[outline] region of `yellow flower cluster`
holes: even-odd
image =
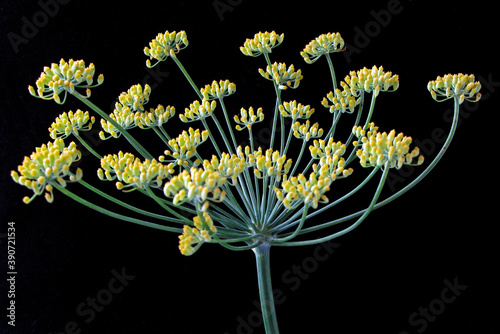
[[[167,31],[164,33],[159,33],[156,38],[149,43],[149,47],[144,47],[144,52],[146,56],[151,57],[146,62],[146,66],[150,68],[155,66],[161,61],[166,60],[169,56],[175,58],[177,53],[188,46],[188,42],[186,32],[184,31],[177,32],[175,31],[171,32]],[[152,65],[151,62],[152,59],[156,59],[158,61]]]
[[[330,33],[326,34],[323,34],[311,41],[304,49],[300,54],[308,64],[311,64],[318,60],[322,55],[330,53],[339,52],[344,50],[344,41],[339,33]]]
[[[161,126],[165,123],[171,118],[175,115],[175,107],[171,106],[163,107],[162,105],[158,105],[156,109],[150,108],[150,112],[142,112],[139,119],[138,126],[142,129],[153,128],[151,127]]]
[[[194,130],[191,126],[186,132],[185,130],[177,137],[169,140],[168,144],[172,151],[167,150],[163,153],[168,156],[172,156],[176,160],[176,164],[180,166],[186,166],[189,164],[187,160],[196,155],[196,148],[201,144],[206,141],[209,135],[208,130],[203,130],[201,133],[199,129]],[[163,161],[166,157],[161,156],[159,161]]]
[[[310,118],[315,111],[315,109],[310,107],[310,105],[303,105],[295,100],[289,102],[285,102],[279,106],[279,110],[282,116],[287,117],[291,117],[293,122],[300,118],[301,119],[306,119]]]
[[[184,225],[183,234],[179,236],[179,249],[183,255],[189,256],[195,253],[202,243],[211,241],[213,236],[217,231],[217,229],[213,222],[213,221],[208,212],[203,212],[202,215],[198,215],[193,218],[194,226],[196,227],[191,227],[187,225]]]
[[[65,139],[71,134],[78,135],[80,131],[90,131],[95,121],[95,116],[90,117],[88,111],[84,112],[78,109],[76,112],[70,111],[67,113],[65,112],[59,115],[51,125],[48,130],[52,139],[60,138]]]
[[[350,75],[345,77],[345,82],[349,85],[351,90],[362,91],[369,93],[373,92],[377,97],[381,90],[384,92],[397,90],[399,86],[399,75],[393,75],[392,72],[385,72],[382,66],[379,68],[373,65],[372,69],[367,69],[366,67],[356,72],[351,70]]]
[[[123,110],[128,108],[132,111],[144,111],[144,106],[149,100],[151,92],[151,87],[147,84],[143,87],[139,84],[130,87],[126,92],[122,92],[118,98],[119,102],[115,106],[116,110],[120,112]]]
[[[246,128],[250,130],[253,124],[261,122],[264,120],[264,113],[262,112],[263,108],[258,108],[256,113],[253,108],[254,107],[249,107],[248,111],[242,107],[240,111],[240,116],[236,115],[234,117],[234,121],[238,124],[235,126],[236,130],[240,131]]]
[[[276,62],[271,65],[271,69],[268,65],[265,72],[263,69],[259,69],[259,72],[265,79],[270,80],[275,82],[279,89],[284,90],[288,87],[295,89],[299,86],[300,82],[303,78],[302,74],[300,69],[295,71],[294,65],[290,65],[287,69],[286,63],[278,63]]]
[[[319,128],[319,123],[314,123],[311,127],[309,119],[305,121],[307,122],[302,124],[299,122],[295,122],[292,126],[293,133],[296,138],[305,140],[306,141],[310,140],[312,138],[318,138],[322,136],[324,132],[322,128]]]
[[[141,112],[133,112],[128,108],[120,112],[115,109],[113,113],[109,114],[111,118],[126,130],[138,126],[140,119]],[[103,141],[112,137],[117,138],[121,135],[120,131],[110,122],[103,119],[101,119],[101,126],[104,131],[100,131],[99,136]],[[105,133],[107,133],[111,136],[106,136]]]
[[[205,159],[203,162],[203,168],[208,171],[214,172],[218,172],[221,176],[226,178],[231,181],[231,185],[236,185],[238,176],[244,171],[247,166],[246,160],[243,154],[239,156],[235,154],[222,153],[220,159],[214,155],[210,161]]]
[[[282,176],[286,175],[289,171],[293,162],[292,159],[287,159],[286,155],[281,156],[278,150],[269,149],[264,153],[260,146],[259,149],[253,153],[252,157],[249,157],[250,161],[254,162],[253,166],[257,169],[254,170],[255,175],[260,178],[271,177],[276,177],[277,182],[281,180]]]
[[[114,110],[109,116],[122,127],[126,130],[138,126],[141,120],[141,114],[144,110],[144,105],[149,101],[149,97],[151,90],[150,86],[146,84],[144,88],[139,84],[133,86],[126,92],[122,92],[119,97]],[[115,127],[112,123],[104,119],[101,119],[101,126],[103,130],[100,133],[100,138],[104,140],[112,137],[117,138],[120,136],[120,132]],[[110,134],[110,137],[106,137],[104,133]]]
[[[83,60],[74,61],[72,58],[67,62],[62,58],[58,64],[53,63],[50,68],[46,66],[36,82],[37,91],[31,86],[28,87],[31,95],[47,100],[53,99],[57,104],[64,104],[68,92],[71,94],[75,93],[75,88],[86,88],[86,96],[90,96],[90,89],[99,85],[105,80],[102,74],[98,76],[98,83],[92,87],[95,70],[95,66],[91,63],[87,68]],[[61,101],[61,94],[65,95]]]
[[[360,160],[360,164],[364,167],[379,167],[384,166],[388,161],[388,167],[393,168],[400,169],[404,164],[409,165],[422,165],[424,158],[420,153],[417,146],[410,153],[410,146],[413,138],[405,136],[402,132],[396,135],[396,131],[392,130],[388,135],[386,132],[379,133],[377,128],[372,121],[367,132],[361,126],[353,127],[352,133],[360,140],[352,142],[354,146],[362,146],[362,148],[357,150],[356,154]],[[413,164],[413,159],[418,156],[417,162]]]
[[[98,169],[98,177],[102,180],[106,180],[111,181],[117,179],[116,186],[118,190],[127,190],[128,188],[137,189],[135,188],[144,189],[150,187],[158,188],[162,186],[163,180],[171,176],[174,172],[174,164],[163,165],[154,159],[142,161],[130,153],[124,153],[120,151],[118,154],[108,155],[101,159],[101,168]]]
[[[21,165],[18,166],[18,172],[12,170],[11,175],[14,181],[32,190],[34,194],[31,198],[27,196],[23,198],[24,203],[30,203],[36,196],[41,195],[45,190],[45,198],[49,203],[53,202],[53,182],[57,182],[60,186],[65,187],[67,182],[64,178],[70,174],[70,167],[72,163],[80,159],[81,153],[77,149],[76,145],[73,141],[66,147],[61,137],[53,141],[38,147],[29,157],[25,157]],[[80,180],[83,174],[80,168],[77,168],[75,176],[71,175],[68,180],[72,182]]]
[[[271,53],[273,48],[277,47],[282,43],[284,38],[284,34],[279,35],[274,31],[270,32],[260,32],[254,35],[254,39],[246,39],[243,46],[239,48],[244,55],[249,56],[255,57],[260,55],[264,53]]]
[[[314,208],[317,208],[319,203],[328,203],[328,198],[324,194],[330,190],[330,186],[333,181],[332,177],[324,177],[313,172],[310,175],[308,180],[302,173],[289,179],[285,177],[280,188],[275,187],[274,190],[278,198],[287,209],[294,209],[303,203],[307,206],[310,205]]]
[[[119,97],[114,110],[109,116],[124,129],[127,130],[138,126],[142,129],[147,129],[156,126],[160,126],[175,115],[175,108],[170,106],[165,107],[158,105],[156,109],[150,108],[149,112],[145,111],[144,105],[149,101],[151,91],[151,87],[147,84],[143,87],[139,84],[133,86],[126,92],[122,92]],[[101,126],[103,130],[99,134],[100,138],[104,140],[111,138],[111,137],[118,138],[121,133],[111,122],[101,118]],[[107,133],[111,136],[106,137],[105,133]]]
[[[201,94],[202,94],[204,99],[208,101],[215,99],[220,99],[233,94],[236,92],[236,85],[228,80],[221,80],[218,82],[214,80],[211,85],[205,85],[205,87],[200,90]]]
[[[177,206],[189,201],[193,204],[201,204],[200,211],[206,211],[210,205],[208,201],[217,202],[222,202],[225,197],[225,191],[220,189],[227,180],[227,179],[221,176],[218,172],[205,170],[202,168],[191,167],[190,170],[184,170],[179,174],[171,178],[171,180],[165,184],[163,191],[165,196],[169,198],[173,198],[173,204]]]
[[[330,177],[334,179],[341,177],[346,177],[352,174],[353,170],[352,168],[344,169],[345,163],[343,156],[346,151],[346,145],[339,141],[335,142],[332,137],[326,143],[323,139],[315,140],[309,148],[313,159],[319,159],[319,163],[312,166],[314,171],[315,172],[324,177]]]
[[[179,118],[184,122],[191,122],[204,119],[212,115],[217,105],[215,100],[210,101],[203,99],[201,103],[197,100],[190,104],[189,108],[185,108],[185,114],[179,114]]]
[[[349,88],[345,82],[340,82],[344,89],[341,91],[339,88],[335,89],[335,92],[329,92],[326,97],[324,97],[321,103],[325,108],[329,108],[330,113],[335,113],[339,112],[346,113],[353,113],[356,106],[360,104],[361,99],[358,97],[357,93]],[[331,106],[328,101],[332,102]]]
[[[476,102],[480,100],[481,96],[480,90],[482,85],[479,81],[475,81],[475,75],[465,75],[461,73],[459,74],[449,74],[442,77],[438,76],[437,79],[429,82],[427,87],[433,98],[435,100],[439,102],[455,97],[459,97],[459,103],[462,104],[466,100],[472,102]],[[440,101],[438,96],[443,97]]]
[[[330,138],[327,143],[323,139],[318,140],[314,140],[313,143],[309,148],[313,159],[319,159],[326,156],[331,156],[335,155],[342,156],[346,150],[346,145],[339,141],[335,142],[333,138]]]

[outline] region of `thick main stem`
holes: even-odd
[[[260,244],[260,246],[253,248],[256,257],[258,281],[260,300],[265,329],[266,334],[279,334],[273,294],[271,278],[270,255],[270,249],[271,245],[267,243]]]

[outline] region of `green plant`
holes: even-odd
[[[146,63],[149,68],[171,57],[199,97],[178,117],[185,123],[201,122],[202,129],[192,127],[173,137],[167,124],[177,111],[173,106],[145,109],[152,91],[149,86],[135,85],[120,95],[112,113],[108,114],[90,101],[91,89],[102,84],[104,77],[100,74],[94,86],[95,67],[92,63],[87,67],[83,61],[62,61],[45,68],[36,83],[36,89],[30,86],[29,91],[33,96],[63,104],[69,94],[81,101],[99,117],[102,130],[99,137],[104,140],[125,137],[135,151],[101,155],[80,136],[80,132],[90,130],[97,120],[86,111],[66,112],[57,117],[49,129],[53,141],[36,149],[12,174],[14,181],[32,190],[34,195],[23,199],[26,204],[43,193],[48,202],[53,202],[55,189],[84,205],[114,218],[149,227],[179,234],[179,249],[183,255],[192,255],[205,243],[218,244],[230,250],[253,250],[256,257],[259,290],[266,333],[279,333],[272,294],[270,267],[270,248],[313,245],[339,237],[360,225],[372,211],[396,199],[424,178],[442,157],[456,130],[460,104],[465,100],[479,101],[481,86],[472,75],[448,75],[429,82],[428,89],[436,101],[453,99],[455,117],[443,148],[420,175],[402,189],[383,200],[379,199],[390,168],[400,169],[404,165],[422,165],[424,160],[411,138],[395,131],[381,132],[371,121],[377,99],[381,92],[395,92],[399,86],[399,77],[377,66],[350,72],[343,81],[337,82],[331,55],[344,50],[344,42],[339,33],[321,35],[310,42],[300,54],[310,65],[325,56],[332,80],[332,90],[320,103],[332,114],[330,127],[324,130],[310,120],[316,109],[293,101],[283,101],[283,92],[289,88],[296,89],[303,78],[302,71],[283,63],[271,62],[271,52],[283,42],[284,36],[273,32],[258,33],[251,39],[247,39],[241,49],[244,55],[254,57],[264,56],[267,66],[259,71],[262,77],[272,82],[276,97],[276,104],[267,115],[262,108],[243,108],[231,118],[225,103],[227,98],[236,92],[236,85],[228,80],[215,81],[199,89],[178,58],[178,53],[189,45],[186,32],[167,32],[154,38],[143,52],[149,57]],[[81,169],[72,170],[71,165],[82,157],[75,142],[63,143],[68,136],[73,136],[101,163],[97,173],[101,181],[115,181],[117,189],[126,192],[135,191],[157,203],[162,213],[147,211],[122,201],[86,182]],[[367,207],[350,215],[321,223],[307,224],[310,219],[338,205],[357,193],[376,176],[378,185]],[[359,159],[359,166],[371,169],[365,179],[340,198],[332,200],[326,196],[335,181],[349,177],[354,172],[353,163]],[[142,215],[143,219],[134,218],[102,207],[69,190],[68,183],[77,183],[122,208]],[[154,130],[165,150],[163,155],[155,158],[132,134],[133,128]],[[255,147],[253,130],[255,125],[270,115],[273,122],[269,148]],[[351,119],[353,126],[350,136],[343,142],[333,140],[341,117]],[[209,140],[216,153],[211,157],[203,157],[197,148]],[[243,147],[238,145],[235,130],[247,132],[250,145]],[[307,239],[311,232],[324,232],[325,236]],[[300,150],[291,150],[291,141],[299,141]],[[350,221],[351,225],[338,230],[336,226]],[[285,118],[291,119],[291,126],[286,125]],[[370,100],[367,112],[365,106],[368,96]],[[276,133],[279,121],[281,132]]]

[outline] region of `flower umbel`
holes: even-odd
[[[308,64],[311,64],[318,60],[322,55],[330,53],[339,52],[344,51],[344,41],[339,33],[330,33],[326,34],[323,34],[311,41],[304,49],[300,54]]]
[[[314,123],[311,127],[310,121],[306,119],[306,122],[301,124],[300,122],[295,122],[292,126],[293,133],[296,138],[305,140],[306,141],[310,140],[312,138],[318,138],[322,136],[324,131],[322,130],[324,129],[319,128],[319,123]]]
[[[132,111],[144,111],[144,106],[149,100],[151,92],[151,88],[147,83],[143,88],[141,84],[137,84],[128,89],[127,92],[122,92],[118,98],[119,102],[115,106],[116,110],[121,111],[126,108],[128,108]]]
[[[174,158],[177,165],[182,166],[187,166],[190,162],[189,160],[197,154],[196,149],[198,146],[207,140],[209,134],[207,130],[203,130],[201,133],[199,129],[188,128],[190,129],[187,131],[183,131],[178,137],[171,139],[168,143],[172,151],[168,150],[164,151],[165,155],[170,156]],[[160,161],[164,161],[165,157],[160,157]],[[202,161],[198,161],[199,164]]]
[[[157,108],[150,108],[150,111],[141,113],[138,125],[142,129],[146,129],[156,127],[160,127],[164,124],[175,115],[175,107],[171,106],[163,107],[162,105],[158,105]]]
[[[64,139],[73,134],[78,136],[80,131],[87,131],[91,130],[95,120],[94,116],[90,117],[88,111],[83,112],[79,108],[76,112],[70,111],[68,113],[64,112],[57,117],[49,129],[51,139],[61,138]]]
[[[54,63],[49,67],[45,67],[36,83],[37,91],[31,86],[28,87],[31,95],[47,100],[53,99],[57,104],[63,104],[66,99],[67,93],[74,94],[77,88],[85,88],[87,98],[90,97],[90,88],[98,86],[104,81],[104,77],[101,73],[98,77],[97,84],[92,85],[94,79],[95,67],[92,63],[86,68],[84,60],[75,61],[71,59],[67,62],[62,58],[58,64]],[[64,95],[62,99],[60,95]]]
[[[185,114],[179,114],[179,118],[184,122],[191,122],[204,119],[211,116],[215,109],[217,105],[216,100],[208,101],[210,100],[202,99],[201,103],[197,100],[190,104],[189,108],[185,108]]]
[[[260,178],[271,177],[276,177],[276,181],[280,181],[282,177],[288,173],[292,165],[292,159],[287,159],[286,155],[280,155],[279,151],[271,149],[266,150],[264,154],[260,146],[259,149],[253,153],[252,160],[255,159],[255,168],[254,172],[256,176]]]
[[[399,75],[393,75],[392,72],[385,72],[382,66],[381,67],[373,66],[371,70],[365,67],[357,72],[351,70],[350,75],[345,77],[345,81],[353,91],[364,91],[368,93],[374,92],[375,96],[379,95],[380,91],[389,92],[397,90],[399,86]]]
[[[309,148],[311,155],[313,159],[319,159],[319,163],[313,163],[313,171],[324,177],[331,177],[335,179],[339,177],[347,177],[353,173],[353,168],[345,168],[345,160],[342,156],[346,153],[346,145],[339,141],[335,142],[331,136],[328,142],[322,139],[314,140],[312,145]]]
[[[250,130],[253,124],[261,122],[264,120],[264,113],[262,112],[263,108],[258,108],[256,112],[254,111],[253,107],[249,107],[248,112],[245,108],[241,108],[240,112],[240,116],[236,115],[234,117],[234,121],[238,124],[235,126],[236,130],[240,131],[246,128]]]
[[[355,107],[359,104],[361,100],[357,96],[353,95],[351,90],[346,86],[344,90],[336,89],[335,92],[331,92],[327,94],[326,98],[323,97],[322,104],[325,108],[329,108],[330,113],[335,113],[339,112],[346,113],[354,113]],[[328,101],[332,102],[331,106]],[[341,83],[345,85],[344,81]]]
[[[254,39],[246,39],[243,46],[239,48],[243,54],[249,56],[256,57],[264,53],[271,53],[273,48],[277,47],[282,43],[284,38],[284,34],[279,35],[274,31],[270,32],[260,32],[254,35]]]
[[[213,155],[210,161],[205,159],[203,162],[203,168],[208,171],[214,172],[218,172],[222,176],[231,181],[231,185],[236,185],[238,176],[243,173],[247,165],[245,157],[239,156],[235,154],[222,153],[220,160],[217,156]]]
[[[205,87],[200,90],[202,95],[205,100],[209,101],[215,99],[220,99],[233,94],[236,92],[236,85],[228,80],[221,80],[218,82],[214,80],[211,85],[205,85]]]
[[[156,38],[149,43],[149,47],[144,47],[144,52],[146,56],[151,57],[146,62],[146,66],[150,68],[156,66],[160,62],[166,60],[169,56],[175,58],[177,53],[178,53],[189,45],[187,38],[186,32],[184,31],[177,32],[175,31],[171,32],[167,31],[164,33],[159,33]],[[151,64],[151,59],[156,59],[157,63]]]
[[[429,82],[427,87],[434,100],[441,102],[454,97],[459,97],[459,103],[462,104],[466,100],[472,102],[476,102],[480,100],[481,96],[480,90],[482,85],[479,81],[475,81],[475,76],[460,73],[458,74],[448,74],[443,77],[438,76],[437,79]],[[438,100],[438,96],[442,98]]]
[[[202,168],[191,167],[189,171],[185,169],[179,174],[171,178],[171,180],[165,184],[163,189],[165,197],[173,198],[173,204],[177,206],[181,205],[187,201],[196,206],[200,205],[200,211],[206,211],[210,205],[208,201],[217,202],[222,202],[225,197],[225,191],[221,189],[222,185],[226,182],[226,178],[221,177],[219,173],[215,171],[213,172],[205,170]]]
[[[183,255],[189,256],[195,253],[204,242],[210,242],[217,231],[216,227],[213,223],[213,221],[209,214],[205,210],[201,215],[199,214],[193,218],[193,220],[195,227],[191,227],[187,225],[184,225],[183,234],[179,236],[179,249]]]
[[[18,172],[12,170],[11,175],[14,181],[32,190],[34,194],[31,198],[26,196],[22,199],[26,203],[31,202],[36,196],[41,195],[45,190],[45,198],[51,204],[54,200],[53,191],[54,182],[65,188],[68,181],[73,182],[80,180],[83,174],[80,168],[77,169],[75,175],[70,174],[70,167],[72,163],[80,159],[81,153],[77,150],[75,142],[71,142],[67,147],[61,138],[58,138],[53,141],[36,148],[36,150],[29,157],[25,157],[22,163],[18,168]],[[64,179],[69,175],[69,180]]]
[[[293,123],[298,119],[306,119],[310,118],[315,111],[315,109],[310,107],[310,105],[303,105],[295,100],[289,102],[285,102],[278,107],[280,112],[283,117],[291,117]]]
[[[302,174],[289,178],[285,178],[281,185],[281,188],[274,187],[277,197],[287,209],[291,209],[295,208],[303,203],[306,206],[310,205],[314,208],[317,208],[319,203],[328,203],[328,198],[324,194],[330,190],[330,186],[334,179],[331,177],[324,177],[313,172],[310,174],[308,179]]]
[[[259,72],[265,79],[270,80],[275,82],[279,89],[284,90],[288,87],[295,89],[299,86],[300,82],[303,78],[302,74],[300,69],[296,71],[293,64],[287,68],[286,63],[275,63],[270,66],[272,67],[267,66],[265,72],[263,69],[259,69]]]
[[[108,155],[101,159],[101,168],[98,169],[98,175],[100,179],[109,181],[117,179],[116,185],[117,189],[126,191],[127,190],[144,189],[147,187],[159,188],[163,185],[163,180],[171,176],[174,172],[174,163],[166,165],[159,163],[156,159],[142,161],[130,153],[124,153],[120,151],[118,154]]]
[[[360,140],[352,142],[355,147],[362,146],[362,148],[357,150],[356,154],[360,160],[360,164],[364,167],[381,167],[387,162],[389,163],[388,167],[399,169],[404,165],[421,165],[425,158],[419,154],[420,152],[417,146],[410,153],[410,146],[413,138],[404,136],[403,132],[396,135],[396,131],[392,130],[388,135],[386,132],[380,133],[374,123],[370,123],[368,131],[363,130],[360,126],[353,128],[352,133]],[[414,157],[418,157],[417,162],[413,162]]]
[[[158,105],[156,109],[150,108],[149,112],[145,111],[144,105],[149,102],[151,87],[147,84],[143,87],[139,84],[133,86],[125,92],[122,92],[118,98],[119,102],[115,103],[115,110],[108,116],[124,129],[127,130],[138,126],[143,129],[149,128],[163,124],[175,114],[175,108],[168,106],[166,110],[162,105]],[[117,138],[122,134],[109,120],[101,119],[101,126],[103,130],[99,134],[101,139],[105,140],[112,137]],[[104,133],[108,133],[110,136],[106,137]]]

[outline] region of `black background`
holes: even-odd
[[[483,100],[477,105],[466,104],[456,137],[441,163],[413,191],[373,213],[360,228],[336,240],[338,248],[324,262],[312,261],[315,247],[272,249],[273,286],[284,292],[277,309],[281,333],[422,333],[500,333],[497,236],[497,168],[498,150],[497,119],[500,76],[496,64],[498,57],[498,26],[486,1],[463,2],[447,1],[435,2],[400,0],[397,13],[384,17],[383,27],[374,17],[396,1],[349,2],[257,1],[248,0],[128,2],[72,0],[51,9],[49,15],[43,13],[43,1],[3,1],[0,7],[1,27],[1,98],[0,233],[6,233],[8,221],[16,222],[16,328],[6,325],[6,235],[1,240],[1,304],[0,333],[61,333],[72,320],[83,333],[263,333],[263,327],[240,326],[239,318],[254,324],[258,294],[253,253],[236,253],[208,244],[192,257],[182,257],[177,250],[177,236],[114,220],[87,209],[56,192],[53,205],[40,198],[25,206],[21,199],[30,192],[11,181],[10,174],[34,148],[50,140],[46,129],[60,112],[86,107],[72,98],[64,106],[30,97],[26,86],[33,85],[44,67],[63,58],[83,59],[105,75],[104,85],[93,90],[91,100],[109,112],[117,96],[134,84],[147,82],[154,87],[150,104],[173,105],[180,111],[197,98],[171,59],[160,65],[157,79],[145,68],[144,46],[160,32],[185,30],[191,45],[178,56],[199,87],[218,79],[229,79],[237,84],[237,94],[225,100],[233,114],[241,107],[263,107],[268,116],[274,105],[272,85],[259,76],[257,69],[265,66],[264,58],[243,57],[238,46],[259,31],[285,32],[285,42],[271,54],[271,60],[292,63],[303,71],[304,79],[299,89],[284,91],[283,100],[295,100],[316,107],[319,122],[329,115],[319,102],[331,90],[326,62],[322,59],[312,66],[304,63],[299,53],[310,40],[322,33],[339,32],[351,47],[346,55],[333,55],[339,80],[351,70],[378,65],[400,75],[399,91],[379,95],[374,120],[383,130],[397,129],[425,144],[429,162],[438,149],[429,145],[436,130],[449,131],[451,102],[439,104],[432,100],[426,88],[427,81],[448,73],[473,73],[483,81]],[[76,311],[77,306],[108,286],[113,270],[122,271],[135,277],[89,324]],[[467,288],[425,327],[409,323],[409,316],[441,298],[446,279]],[[371,189],[328,215],[334,218],[366,206],[371,197]],[[357,178],[336,181],[331,198],[343,194]],[[98,162],[89,158],[81,164],[86,178],[93,179]],[[101,153],[115,153],[117,141],[97,145]],[[307,276],[293,273],[294,267],[314,265]],[[8,37],[14,34],[27,39],[14,48]],[[40,25],[36,31],[22,30],[27,21]],[[113,185],[98,183],[116,195]],[[418,170],[403,177],[407,181],[415,177]],[[387,186],[382,196],[388,197],[393,191]],[[355,172],[363,176],[367,171],[358,167]],[[149,145],[160,154],[163,148]],[[359,31],[370,33],[363,40]],[[352,123],[343,121],[347,132]]]

